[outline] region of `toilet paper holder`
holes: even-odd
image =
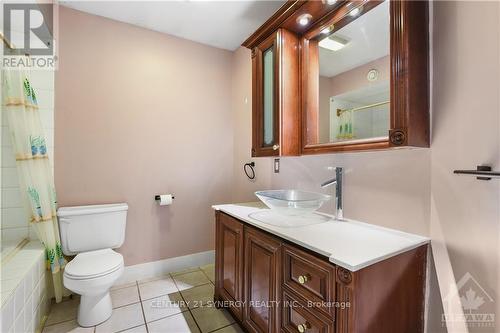
[[[154,199],[155,201],[159,201],[160,199],[160,195],[155,195]],[[172,199],[175,199],[175,197],[172,193]]]

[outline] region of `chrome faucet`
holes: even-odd
[[[343,211],[342,190],[343,172],[343,168],[341,167],[335,167],[336,177],[333,179],[328,180],[321,184],[322,189],[323,188],[328,187],[334,184],[336,185],[335,196],[335,202],[336,206],[335,219],[339,220],[343,220]]]

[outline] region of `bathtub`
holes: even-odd
[[[8,262],[10,258],[14,256],[16,252],[24,247],[29,241],[29,239],[25,238],[24,238],[20,240],[11,241],[7,241],[3,239],[1,243],[0,250],[1,255],[0,264]]]
[[[32,240],[25,239],[17,243],[2,243],[2,258],[0,264],[1,276],[0,274],[1,284],[1,332],[39,332],[42,324],[48,314],[50,306],[50,296],[48,292],[48,286],[50,274],[45,267],[45,252],[43,247],[38,240]]]

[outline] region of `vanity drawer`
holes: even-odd
[[[291,290],[301,296],[304,300],[312,302],[315,307],[327,314],[333,317],[335,310],[334,304],[335,298],[335,266],[330,263],[313,256],[295,247],[288,245],[283,245],[283,284]]]
[[[300,299],[285,290],[283,292],[283,306],[282,311],[281,332],[294,333],[334,333],[334,324],[333,320],[323,317],[317,310],[314,314],[315,309],[310,309],[298,300]]]

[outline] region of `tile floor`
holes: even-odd
[[[111,296],[114,310],[111,318],[96,327],[86,328],[79,327],[76,320],[79,297],[52,306],[51,310],[42,333],[110,333],[121,332],[125,333],[202,332],[231,333],[242,332],[241,328],[234,321],[227,311],[206,305],[213,300],[214,284],[214,265],[212,264],[141,281],[120,286],[112,287]]]

